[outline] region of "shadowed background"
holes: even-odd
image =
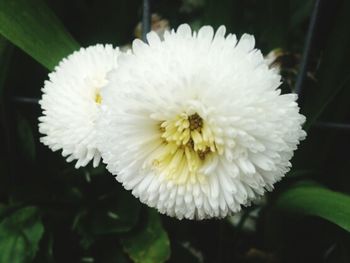
[[[0,200],[0,263],[37,262],[126,262],[148,263],[169,262],[193,263],[208,262],[350,262],[350,183],[348,165],[350,138],[350,89],[349,84],[350,32],[348,28],[350,17],[350,2],[345,0],[326,1],[298,0],[246,0],[151,0],[152,13],[159,16],[152,23],[154,30],[165,23],[175,28],[182,23],[189,23],[194,30],[206,24],[216,27],[224,23],[228,32],[237,34],[250,33],[255,35],[258,48],[266,55],[271,51],[273,66],[280,66],[283,79],[282,92],[294,92],[298,76],[305,74],[298,83],[301,111],[309,119],[305,126],[309,135],[296,152],[292,170],[265,199],[244,210],[239,214],[223,220],[181,221],[161,215],[143,205],[120,185],[105,169],[103,165],[95,169],[90,166],[78,170],[64,160],[58,152],[53,153],[39,142],[38,123],[37,119],[41,114],[37,101],[41,95],[40,90],[50,70],[64,57],[80,47],[100,43],[111,43],[117,46],[125,46],[142,33],[137,26],[142,18],[142,1],[136,0],[30,0],[0,0],[0,115],[1,119]],[[314,13],[314,26],[309,30],[311,13]]]

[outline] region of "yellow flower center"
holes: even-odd
[[[99,91],[96,91],[94,100],[96,104],[100,105],[102,102],[102,97]]]
[[[215,144],[214,135],[212,131],[205,121],[196,113],[192,115],[182,113],[171,120],[162,122],[160,125],[161,137],[163,141],[164,147],[161,155],[153,161],[153,166],[158,169],[161,174],[165,175],[166,179],[170,180],[177,184],[181,184],[201,182],[205,181],[205,178],[200,169],[212,153],[223,151]]]

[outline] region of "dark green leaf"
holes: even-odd
[[[281,194],[276,203],[276,207],[277,209],[300,215],[311,216],[317,216],[325,219],[339,226],[348,231],[350,231],[350,197],[347,195],[324,188],[325,187],[309,184],[304,184],[293,187]]]
[[[15,263],[30,262],[34,257],[38,249],[38,245],[44,231],[44,228],[40,219],[37,207],[26,207],[18,210],[6,218],[1,221],[0,226],[0,262],[8,262]]]
[[[0,3],[0,33],[10,41],[27,53],[48,69],[52,70],[57,63],[64,57],[80,47],[79,46],[69,33],[65,30],[62,24],[42,0],[2,0]]]
[[[127,237],[122,240],[122,243],[126,252],[127,252],[132,260],[136,263],[158,263],[165,262],[169,258],[170,254],[170,244],[167,233],[166,233],[161,224],[161,221],[159,215],[156,211],[149,209],[148,212],[147,222],[145,222],[145,226],[143,228]]]

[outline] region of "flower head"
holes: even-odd
[[[77,160],[76,164],[76,168],[87,165],[92,160],[95,167],[99,164],[101,157],[100,153],[96,147],[96,121],[99,115],[102,98],[99,90],[107,83],[106,76],[108,72],[116,67],[119,50],[114,48],[110,45],[97,45],[86,48],[82,48],[62,60],[52,73],[49,74],[49,80],[45,84],[42,90],[43,94],[40,103],[44,115],[39,118],[39,131],[45,136],[41,138],[41,142],[48,146],[54,151],[62,149],[62,155],[67,157],[67,161]]]
[[[291,157],[299,142],[306,135],[301,126],[305,119],[299,112],[295,94],[280,95],[280,77],[276,71],[269,68],[260,51],[254,48],[254,36],[244,34],[238,42],[235,35],[230,34],[225,37],[225,27],[220,27],[214,35],[213,27],[205,26],[193,33],[187,24],[180,26],[177,31],[166,32],[162,42],[155,32],[148,33],[148,45],[137,39],[133,43],[133,54],[120,61],[120,67],[109,75],[109,84],[102,89],[103,99],[103,109],[99,123],[99,145],[104,161],[109,169],[124,186],[143,202],[158,209],[162,213],[179,218],[200,219],[211,217],[222,217],[240,210],[242,205],[246,205],[272,188],[274,183],[282,178],[289,169]]]

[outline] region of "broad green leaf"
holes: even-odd
[[[44,228],[40,219],[38,209],[35,207],[25,207],[11,214],[0,222],[0,262],[9,262],[14,263],[31,262],[35,255],[38,249],[39,242],[44,232]]]
[[[350,231],[350,196],[327,189],[321,186],[310,184],[305,184],[293,187],[281,194],[277,200],[275,206],[279,210],[280,210],[299,215],[308,216],[317,216],[327,220],[339,226],[348,231]]]
[[[0,33],[6,38],[27,53],[44,66],[50,70],[64,57],[71,53],[75,50],[79,48],[78,44],[68,32],[64,28],[64,27],[54,14],[42,0],[0,0]]]
[[[148,214],[144,227],[138,231],[132,233],[127,237],[122,240],[122,244],[126,252],[135,263],[158,263],[165,262],[169,258],[170,254],[170,244],[168,236],[161,224],[161,221],[159,215],[156,211],[149,209]]]

